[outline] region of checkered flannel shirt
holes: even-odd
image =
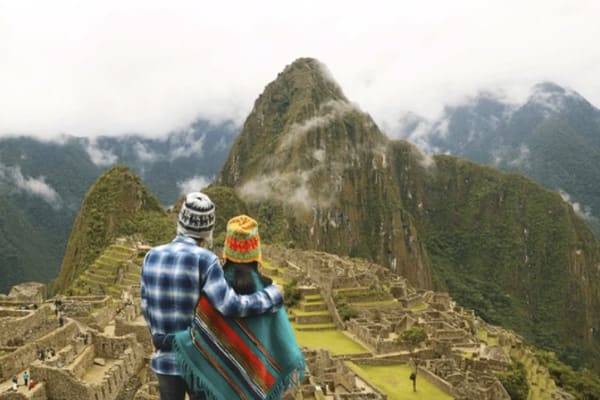
[[[279,290],[272,285],[254,294],[245,296],[238,295],[227,283],[218,259],[212,252],[197,245],[194,239],[184,236],[177,236],[172,242],[152,249],[145,256],[141,277],[141,309],[152,334],[167,334],[186,329],[191,323],[200,293],[204,293],[216,309],[224,315],[242,317],[277,311],[282,306],[283,300]],[[179,375],[175,355],[171,352],[156,350],[152,355],[151,366],[154,372],[167,375]]]

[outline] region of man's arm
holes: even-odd
[[[238,295],[228,284],[224,277],[223,270],[219,263],[217,258],[215,257],[209,266],[206,275],[203,290],[212,305],[224,315],[235,317],[241,317],[257,315],[269,312],[275,312],[280,309],[283,303],[283,299],[281,293],[274,285],[270,285],[259,291],[250,295]]]

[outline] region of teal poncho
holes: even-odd
[[[248,318],[228,318],[219,313],[205,297],[201,296],[196,308],[194,319],[189,328],[176,334],[173,343],[173,350],[176,354],[181,374],[192,392],[203,391],[209,400],[262,399],[275,400],[280,399],[287,388],[298,384],[303,378],[305,365],[303,355],[297,343],[285,310],[282,308],[276,312]]]

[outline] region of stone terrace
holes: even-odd
[[[524,350],[518,337],[502,329],[489,326],[475,316],[473,312],[457,305],[447,294],[414,289],[405,279],[374,263],[327,254],[263,246],[263,258],[268,261],[262,271],[281,282],[295,284],[301,293],[300,302],[288,311],[297,331],[339,331],[363,345],[369,352],[348,356],[335,356],[323,349],[304,349],[307,365],[306,378],[299,388],[284,395],[285,400],[387,399],[387,396],[348,368],[344,361],[380,365],[404,363],[418,366],[420,376],[454,398],[461,400],[510,400],[508,395],[493,373],[508,368],[510,360],[509,353],[532,366],[534,357]],[[32,399],[37,400],[71,399],[110,400],[158,400],[156,376],[148,369],[152,348],[149,332],[141,315],[138,284],[143,256],[149,247],[123,240],[109,247],[69,289],[70,296],[46,300],[45,286],[31,283],[13,289],[10,296],[0,296],[0,400]],[[559,399],[568,399],[538,367],[538,374],[529,378],[538,385],[538,392]],[[415,348],[408,348],[399,339],[402,332],[412,327],[422,327],[426,333],[427,339]],[[37,384],[31,391],[23,387],[21,375],[27,369]],[[10,378],[18,375],[21,385],[16,393],[10,390]]]

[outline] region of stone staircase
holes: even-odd
[[[297,305],[288,311],[291,320],[296,323],[296,328],[301,331],[318,330],[335,330],[336,328],[333,319],[328,310],[327,306],[318,289],[314,287],[299,287],[301,294],[301,299]]]

